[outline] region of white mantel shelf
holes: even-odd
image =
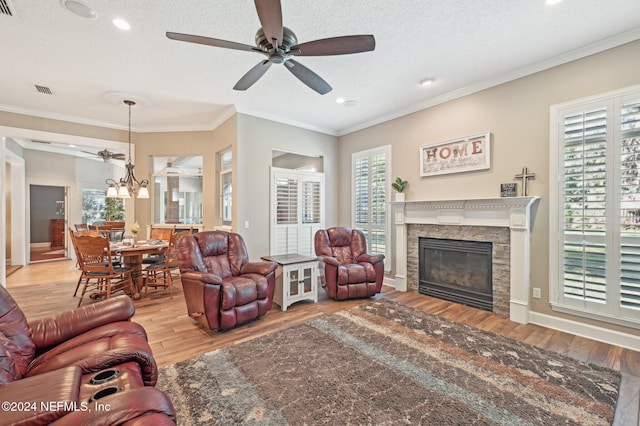
[[[517,197],[407,201],[390,203],[394,213],[396,232],[396,266],[395,285],[398,290],[406,291],[407,251],[407,224],[423,224],[469,226],[485,226],[508,227],[510,231],[511,252],[510,257],[510,320],[525,324],[529,322],[530,253],[530,232],[533,220],[531,210],[541,197],[531,196]]]

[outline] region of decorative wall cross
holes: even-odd
[[[519,174],[515,175],[515,179],[523,180],[522,181],[522,185],[521,196],[527,196],[528,194],[528,180],[530,179],[535,180],[535,173],[533,173],[529,172],[527,167],[524,167],[521,174]]]

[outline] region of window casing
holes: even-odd
[[[219,158],[220,206],[220,212],[221,224],[227,226],[232,226],[233,187],[232,182],[232,150],[230,149],[220,153]]]
[[[550,222],[550,291],[552,308],[556,310],[628,326],[640,327],[640,89],[636,88],[607,94],[587,100],[551,107],[551,155],[550,159],[551,185],[550,217],[554,218]]]
[[[359,152],[352,154],[352,227],[363,231],[367,241],[367,249],[370,254],[383,254],[389,259],[390,242],[388,237],[390,233],[388,218],[388,196],[390,185],[391,146],[387,145],[383,147]],[[390,262],[385,262],[385,269],[389,267]]]

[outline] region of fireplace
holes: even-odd
[[[419,293],[419,237],[489,242],[492,244],[492,272],[493,312],[509,318],[514,321],[526,324],[529,320],[530,264],[530,234],[539,197],[503,197],[494,198],[392,202],[395,230],[396,259],[394,269],[393,285],[397,290]]]
[[[428,295],[489,311],[493,312],[492,256],[492,242],[431,238],[419,238],[419,253],[418,260],[419,280],[418,293]]]

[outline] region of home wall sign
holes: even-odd
[[[465,172],[490,168],[490,132],[487,132],[466,137],[428,145],[422,145],[420,148],[420,176],[429,176],[452,173]]]

